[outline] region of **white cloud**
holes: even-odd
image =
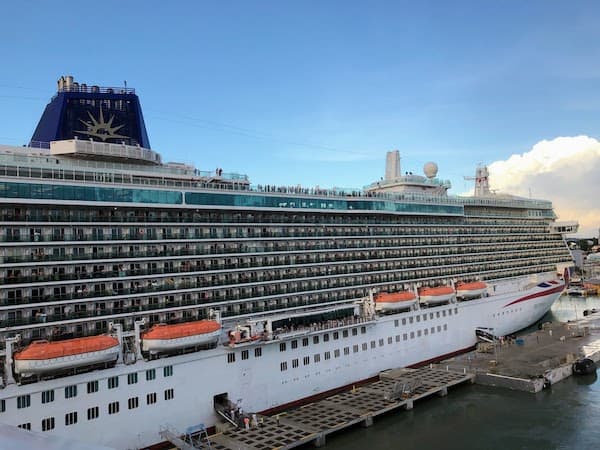
[[[537,143],[528,152],[513,155],[506,160],[496,161],[489,165],[491,188],[498,191],[517,195],[551,200],[560,220],[577,220],[580,224],[579,236],[596,236],[600,225],[600,141],[587,136],[577,136],[575,137],[558,137],[552,140],[544,140]]]

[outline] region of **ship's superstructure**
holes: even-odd
[[[125,449],[157,442],[159,425],[169,422],[183,428],[198,422],[214,425],[216,402],[227,398],[253,411],[269,409],[369,377],[388,367],[415,364],[474,346],[476,327],[495,328],[497,334],[511,333],[534,322],[548,310],[565,285],[558,275],[571,263],[571,256],[556,226],[551,202],[493,195],[486,185],[473,197],[448,197],[449,182],[437,179],[437,164],[426,163],[425,175],[401,174],[399,154],[389,154],[385,179],[364,189],[351,191],[251,185],[245,175],[201,171],[185,164],[166,163],[150,148],[137,95],[131,90],[80,85],[68,77],[59,79],[59,92],[46,109],[29,147],[0,146],[0,329],[3,373],[0,394],[0,421],[53,433],[68,433]],[[107,334],[119,345],[81,350],[77,356],[70,353],[79,339]],[[39,350],[58,341],[74,345],[52,346],[54,357],[35,363]],[[71,357],[79,363],[63,365]]]

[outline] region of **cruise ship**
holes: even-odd
[[[59,78],[57,92],[46,107],[28,146],[0,146],[0,423],[119,449],[142,448],[160,442],[159,430],[164,427],[181,431],[199,424],[211,427],[241,411],[271,413],[371,378],[387,368],[422,365],[474,348],[479,329],[500,337],[539,321],[562,292],[572,259],[563,237],[577,226],[558,224],[550,202],[490,192],[486,167],[478,167],[473,197],[448,196],[449,183],[437,177],[437,164],[426,163],[423,176],[401,172],[399,152],[388,152],[384,178],[361,189],[331,189],[251,184],[247,176],[218,170],[206,172],[182,163],[167,163],[151,148],[138,96],[132,88],[88,86],[68,76]]]

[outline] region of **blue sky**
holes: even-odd
[[[400,149],[404,169],[419,173],[424,162],[434,159],[440,167],[439,177],[452,179],[457,194],[469,187],[461,176],[472,174],[478,162],[491,163],[529,150],[538,141],[559,136],[596,135],[600,122],[600,2],[517,1],[364,1],[327,1],[127,2],[109,1],[87,3],[26,1],[4,3],[0,20],[0,143],[20,145],[29,139],[60,75],[73,74],[78,82],[120,87],[125,79],[140,95],[152,147],[163,154],[164,159],[191,163],[206,171],[219,167],[248,174],[254,183],[360,187],[382,176],[386,150]]]

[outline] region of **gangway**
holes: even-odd
[[[181,435],[174,429],[167,427],[164,428],[159,431],[159,435],[165,440],[170,442],[181,450],[192,450],[211,449],[211,444],[204,424],[200,423],[200,424],[188,427],[183,435]]]
[[[481,327],[477,327],[475,331],[477,338],[481,340],[489,343],[493,343],[499,340],[498,337],[493,334],[494,329],[493,328]]]

